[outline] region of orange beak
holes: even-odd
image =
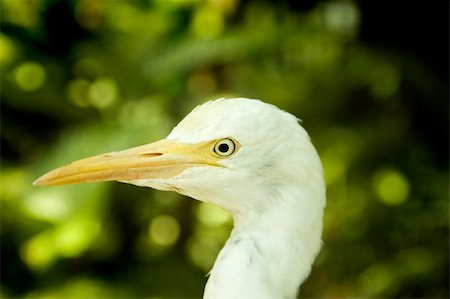
[[[51,171],[37,179],[33,184],[39,186],[49,186],[80,183],[107,181],[129,181],[145,179],[163,179],[173,177],[179,174],[189,167],[198,166],[222,166],[218,162],[218,158],[211,154],[213,146],[211,142],[206,142],[195,144],[186,144],[164,139],[150,144],[132,148],[122,151],[103,154],[79,160]]]

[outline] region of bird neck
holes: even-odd
[[[319,194],[319,198],[312,198],[307,194],[313,194],[318,197],[317,192],[308,192],[287,192],[278,195],[275,200],[271,200],[273,206],[266,206],[263,210],[244,213],[233,212],[234,228],[229,239],[217,258],[205,289],[204,298],[296,298],[300,283],[304,281],[310,272],[312,264],[321,246],[321,239],[323,208],[325,203],[325,194]]]

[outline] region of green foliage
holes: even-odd
[[[448,297],[448,144],[441,135],[447,123],[445,84],[421,61],[406,53],[373,48],[358,40],[361,16],[358,6],[352,0],[320,2],[308,12],[293,12],[286,6],[262,2],[230,0],[216,1],[185,0],[175,1],[74,1],[39,0],[29,1],[3,0],[0,63],[2,69],[1,186],[1,296],[33,298],[200,297],[207,274],[232,227],[231,216],[217,208],[192,201],[176,194],[112,183],[44,188],[32,187],[32,181],[48,170],[85,156],[122,149],[163,138],[178,121],[197,104],[221,96],[243,96],[265,100],[295,114],[302,119],[321,155],[326,175],[328,200],[324,230],[324,247],[300,293],[300,297]]]

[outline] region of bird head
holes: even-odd
[[[271,204],[269,198],[274,198],[279,190],[289,190],[289,186],[307,186],[321,190],[323,182],[321,163],[306,131],[300,126],[297,118],[269,104],[256,100],[241,98],[213,100],[197,107],[180,122],[165,139],[144,145],[117,152],[103,154],[76,161],[47,173],[35,181],[35,185],[45,186],[104,181],[116,181],[163,190],[171,190],[202,201],[214,203],[232,212],[238,212],[250,209],[264,209]],[[266,194],[275,195],[271,197]]]

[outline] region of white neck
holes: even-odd
[[[271,207],[262,212],[244,215],[234,212],[233,216],[235,226],[228,241],[219,254],[205,288],[204,298],[296,298],[300,283],[306,279],[310,272],[312,264],[321,246],[322,216],[325,203],[325,194],[318,194],[313,190],[307,190],[301,193],[297,189],[278,194]]]

